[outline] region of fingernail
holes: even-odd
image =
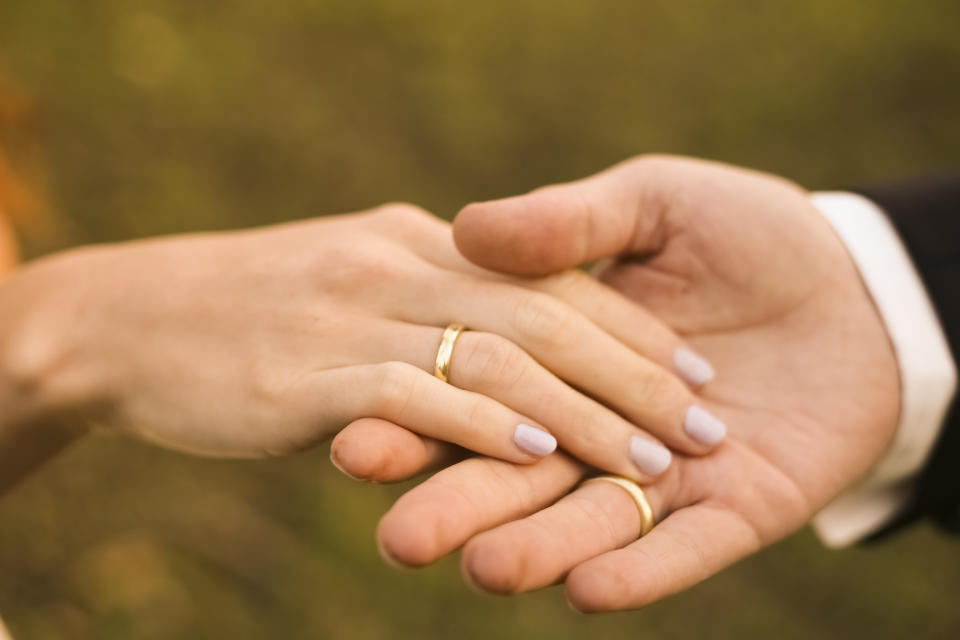
[[[694,385],[701,385],[713,379],[715,375],[714,367],[704,358],[690,349],[684,346],[680,346],[675,350],[673,360],[675,368],[680,375],[689,382]]]
[[[545,431],[525,424],[520,424],[515,428],[514,439],[515,443],[522,449],[536,456],[545,456],[553,452],[557,446],[557,442],[555,438]]]
[[[639,469],[646,474],[653,476],[659,475],[669,467],[672,457],[668,449],[647,439],[637,436],[632,436],[630,440],[629,449],[630,458]]]
[[[343,474],[352,480],[366,483],[371,481],[369,479],[361,478],[352,474],[345,469],[339,461],[333,454],[331,451],[330,460],[334,467]]]
[[[684,428],[690,437],[704,445],[711,446],[721,441],[726,435],[726,424],[701,407],[694,405],[688,408],[684,421]]]

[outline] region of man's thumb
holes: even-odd
[[[454,238],[459,251],[472,262],[487,269],[520,275],[544,275],[564,270],[596,259],[630,253],[649,253],[660,249],[665,237],[662,223],[666,209],[663,198],[652,197],[656,189],[651,189],[645,158],[627,162],[580,181],[547,187],[523,195],[492,201],[467,205],[454,220]]]

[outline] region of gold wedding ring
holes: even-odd
[[[643,490],[633,481],[623,477],[611,475],[603,475],[588,479],[579,486],[584,486],[601,482],[613,484],[627,492],[637,507],[641,520],[639,537],[641,538],[651,531],[654,525],[654,517],[652,508]]]
[[[449,372],[455,343],[461,334],[468,329],[464,324],[458,323],[454,323],[447,326],[442,335],[435,362],[434,372],[434,376],[444,382],[448,381]]]

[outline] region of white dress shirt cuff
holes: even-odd
[[[851,544],[876,531],[896,516],[909,496],[913,480],[931,452],[957,388],[957,370],[934,308],[908,254],[891,222],[873,202],[856,194],[842,192],[815,193],[810,198],[845,244],[885,324],[899,364],[901,387],[901,412],[896,433],[887,450],[862,481],[839,496],[813,519],[814,529],[825,544],[834,548]]]

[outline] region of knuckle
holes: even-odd
[[[421,225],[427,222],[431,222],[435,219],[434,216],[424,209],[414,204],[398,202],[392,202],[381,205],[371,211],[373,215],[389,223],[404,225]]]
[[[2,356],[3,368],[12,383],[13,388],[24,394],[33,394],[46,387],[51,377],[52,372],[56,370],[58,361],[61,360],[53,341],[38,332],[31,333],[28,331],[10,346]]]
[[[514,312],[514,327],[521,339],[522,343],[540,347],[563,348],[576,338],[572,325],[574,320],[572,309],[565,303],[554,297],[544,294],[533,294],[528,296],[517,305]]]
[[[554,275],[548,276],[541,281],[547,291],[561,299],[575,299],[581,297],[585,292],[589,292],[591,287],[596,287],[601,286],[597,281],[582,271],[575,269],[571,269]]]
[[[643,382],[635,387],[635,399],[639,406],[645,407],[646,411],[654,415],[673,415],[678,407],[690,404],[684,386],[680,383],[670,374],[657,368],[652,368],[637,377]]]
[[[455,369],[456,376],[475,387],[510,386],[516,383],[522,376],[527,364],[524,352],[509,341],[495,334],[479,333],[471,333],[468,340],[463,340],[462,366]]]
[[[318,257],[314,269],[309,271],[309,276],[323,291],[338,292],[351,292],[355,295],[359,295],[357,289],[369,290],[373,286],[378,287],[385,283],[393,283],[413,280],[422,273],[422,267],[406,252],[386,240],[362,234],[351,241]]]
[[[465,414],[466,418],[463,426],[465,442],[473,443],[478,437],[486,440],[491,432],[491,426],[501,422],[497,418],[495,406],[487,397],[474,397],[470,402],[469,410]]]
[[[622,511],[618,510],[617,503],[595,501],[573,493],[570,502],[571,507],[575,507],[583,515],[584,520],[591,523],[597,536],[603,536],[607,546],[613,548],[621,546],[624,542],[624,532],[629,529],[629,520],[625,525]]]
[[[291,391],[295,383],[294,376],[290,374],[286,375],[280,374],[275,367],[264,361],[248,362],[247,369],[247,392],[250,398],[260,402],[265,406],[270,407],[283,403],[284,399]]]
[[[628,159],[623,163],[627,166],[637,170],[648,171],[654,171],[677,166],[685,162],[684,158],[668,154],[651,153],[647,154],[640,154]]]
[[[557,405],[562,408],[562,420],[552,426],[554,432],[562,441],[564,449],[572,452],[579,458],[593,465],[609,464],[611,447],[616,445],[615,439],[622,431],[620,419],[605,409],[584,406],[578,402],[564,402]]]
[[[478,458],[478,469],[482,470],[482,479],[490,488],[492,494],[505,496],[509,496],[510,506],[518,508],[526,508],[537,503],[538,488],[533,477],[529,474],[525,473],[516,466],[498,459],[484,458]]]
[[[373,410],[380,416],[387,417],[395,417],[402,416],[417,391],[419,370],[412,365],[401,362],[388,362],[378,366],[378,370],[375,383],[376,387]]]
[[[109,385],[110,371],[87,363],[79,356],[80,346],[64,338],[64,333],[58,323],[42,317],[29,318],[26,326],[13,329],[14,338],[0,354],[0,367],[13,393],[25,401],[24,406],[39,405],[57,406],[78,400],[86,400],[96,395]]]

